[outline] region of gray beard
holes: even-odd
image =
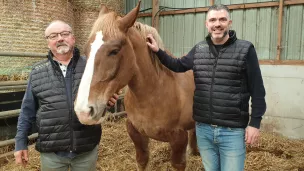
[[[69,52],[70,50],[71,49],[67,46],[61,46],[57,49],[57,53],[60,54],[65,54]]]

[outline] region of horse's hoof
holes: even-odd
[[[188,153],[189,155],[194,156],[200,156],[200,154],[198,150],[189,150]]]
[[[186,165],[185,163],[181,164],[172,164],[172,165],[176,170],[177,171],[185,171]]]
[[[146,167],[141,166],[137,166],[137,171],[145,171],[145,169]]]

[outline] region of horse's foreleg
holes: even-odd
[[[184,171],[186,167],[186,152],[188,139],[188,135],[187,131],[182,131],[182,130],[178,132],[174,134],[174,135],[170,141],[170,145],[172,150],[171,157],[172,166],[179,171]]]
[[[188,131],[188,148],[187,146],[189,154],[194,155],[199,155],[199,151],[197,146],[197,142],[195,128],[194,128]]]
[[[149,138],[140,134],[128,119],[127,120],[127,131],[135,146],[136,152],[136,157],[138,168],[139,171],[144,171],[147,165],[149,158],[149,150],[148,148]]]

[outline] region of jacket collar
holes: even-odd
[[[72,68],[75,68],[76,65],[80,56],[80,53],[78,48],[76,46],[73,51],[73,56],[71,60],[72,64]],[[54,56],[52,52],[49,50],[47,57],[48,59],[51,63],[53,67],[57,66],[55,61],[53,60],[53,56]]]

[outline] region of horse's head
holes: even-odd
[[[123,17],[118,16],[115,12],[109,10],[102,4],[98,18],[94,24],[85,49],[85,53],[88,59],[82,78],[75,103],[75,111],[81,123],[86,124],[96,124],[101,122],[106,112],[107,103],[114,93],[117,92],[126,85],[132,77],[134,68],[133,64],[135,56],[132,45],[127,35],[129,28],[133,26],[138,14],[140,5],[140,0],[137,7]]]

